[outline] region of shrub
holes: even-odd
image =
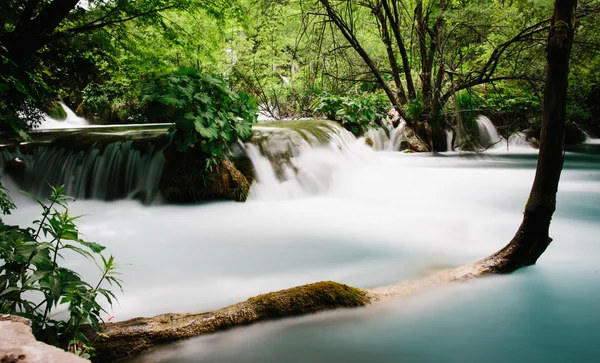
[[[147,105],[147,112],[150,119],[172,122],[176,128],[174,139],[177,150],[184,152],[189,148],[198,146],[207,157],[206,167],[210,169],[219,163],[222,158],[228,154],[228,144],[236,142],[239,138],[244,139],[251,135],[252,124],[257,118],[257,109],[256,104],[250,96],[243,92],[237,93],[230,90],[223,79],[201,73],[194,69],[182,69],[175,73],[158,79],[144,88],[142,101]]]
[[[381,120],[385,118],[390,106],[386,98],[373,94],[362,97],[346,97],[334,95],[327,93],[321,93],[317,101],[315,108],[316,112],[326,115],[327,118],[340,122],[342,126],[357,136],[362,136],[370,127],[376,127]]]
[[[113,256],[106,258],[101,254],[105,247],[96,243],[83,240],[75,223],[79,217],[69,216],[68,203],[71,198],[64,195],[64,187],[53,188],[50,196],[45,203],[34,197],[42,208],[41,219],[34,221],[36,229],[5,225],[0,219],[0,260],[3,264],[0,268],[0,313],[22,316],[31,320],[33,332],[37,339],[73,352],[86,358],[93,354],[92,344],[80,328],[85,324],[100,332],[101,314],[105,311],[97,301],[98,296],[103,296],[111,306],[115,295],[110,291],[102,286],[107,284],[121,287],[121,282],[117,277],[116,265]],[[73,252],[95,263],[101,271],[101,279],[95,284],[86,283],[77,272],[59,265],[64,253],[69,251]],[[15,208],[4,188],[0,184],[0,211],[5,215]],[[52,318],[59,304],[68,304],[68,320],[56,320]]]
[[[407,103],[405,107],[406,114],[409,119],[415,121],[419,120],[423,112],[424,108],[424,107],[420,93],[416,98]]]

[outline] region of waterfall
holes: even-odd
[[[530,147],[530,145],[526,138],[526,134],[519,132],[518,133],[514,133],[509,137],[508,142],[509,147]]]
[[[251,187],[250,199],[271,200],[277,200],[295,198],[322,194],[330,189],[331,184],[335,182],[339,174],[348,168],[352,169],[352,165],[364,162],[374,151],[361,140],[357,140],[351,133],[334,123],[327,123],[327,129],[328,137],[327,141],[316,141],[319,137],[315,135],[311,137],[307,130],[301,131],[309,135],[300,136],[296,130],[264,126],[255,129],[256,134],[252,142],[245,145],[246,151],[253,164],[256,180]]]
[[[400,151],[402,146],[402,142],[406,140],[405,132],[406,126],[406,122],[402,119],[398,126],[391,131],[390,138],[389,142],[385,144],[385,150],[390,151]]]
[[[403,142],[407,141],[406,132],[406,122],[401,119],[397,127],[394,127],[391,122],[384,122],[383,126],[376,128],[369,129],[365,135],[367,137],[373,140],[373,149],[380,151],[401,151],[403,148]]]
[[[453,131],[451,130],[445,130],[446,137],[446,141],[447,151],[453,151],[454,149],[453,141],[454,135]]]
[[[60,105],[63,109],[66,112],[67,116],[65,120],[57,120],[50,117],[47,115],[39,126],[39,129],[45,130],[50,129],[78,128],[89,126],[89,122],[83,118],[76,115],[67,105],[60,101]]]
[[[496,128],[493,124],[490,119],[485,116],[481,115],[476,119],[478,129],[479,137],[479,142],[482,148],[486,148],[491,147],[489,146],[500,144],[500,142],[503,138],[499,135]]]
[[[154,201],[158,194],[158,186],[165,161],[162,151],[150,143],[145,151],[134,149],[132,140],[123,142],[112,142],[102,147],[94,145],[88,148],[78,149],[74,147],[65,148],[42,145],[35,147],[31,153],[24,152],[20,149],[0,151],[0,167],[8,173],[21,188],[39,197],[47,197],[49,190],[48,184],[55,186],[65,185],[66,194],[79,199],[90,199],[111,200],[127,198],[137,199],[147,203]]]

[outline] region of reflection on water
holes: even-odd
[[[417,276],[433,266],[462,264],[486,256],[509,241],[518,225],[534,174],[535,154],[520,156],[496,154],[492,157],[470,157],[411,155],[362,151],[370,154],[329,170],[327,177],[331,178],[328,191],[314,196],[283,200],[253,200],[245,204],[215,203],[198,206],[145,206],[129,201],[114,202],[80,201],[74,204],[74,214],[88,214],[81,226],[88,239],[102,242],[123,264],[125,291],[113,312],[118,320],[167,312],[203,311],[218,308],[257,294],[320,280],[334,280],[360,287],[382,286]],[[598,358],[600,282],[599,266],[600,252],[600,160],[598,156],[568,153],[558,198],[558,208],[550,231],[554,241],[537,266],[513,274],[443,287],[406,299],[368,308],[319,314],[312,316],[262,324],[198,338],[158,349],[140,358],[141,362],[593,362]],[[20,209],[8,222],[31,221],[35,206],[17,198]]]

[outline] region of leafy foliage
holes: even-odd
[[[419,94],[416,98],[407,103],[406,107],[405,105],[405,110],[408,117],[412,120],[419,120],[423,112],[424,108],[422,98]]]
[[[314,111],[325,115],[330,119],[341,122],[342,126],[351,132],[356,135],[362,135],[369,128],[376,127],[381,120],[385,118],[390,106],[386,98],[371,94],[361,97],[346,97],[322,93],[319,97]]]
[[[479,113],[479,105],[477,100],[469,91],[461,91],[456,94],[456,108],[458,123],[458,127],[459,131],[457,141],[459,147],[463,150],[474,150],[479,147],[477,129],[477,122],[476,120]],[[480,145],[486,147],[489,145]]]
[[[101,252],[106,248],[99,244],[83,240],[75,223],[80,218],[69,215],[68,202],[72,199],[64,194],[64,187],[52,188],[51,195],[45,202],[33,197],[42,208],[41,219],[34,221],[36,229],[5,225],[0,221],[0,260],[3,264],[0,268],[0,313],[18,315],[32,320],[32,328],[36,338],[86,357],[94,353],[92,344],[80,329],[84,325],[90,325],[95,331],[101,331],[102,314],[106,312],[97,300],[101,295],[111,306],[115,297],[112,291],[103,286],[107,284],[121,288],[121,282],[118,277],[117,266],[113,256],[105,257]],[[97,265],[101,274],[99,281],[94,285],[87,282],[75,271],[61,266],[59,262],[68,254],[74,254],[82,257]],[[14,206],[6,194],[6,189],[0,186],[0,199],[3,213],[7,215]],[[64,320],[53,319],[56,310],[67,303],[68,318]]]
[[[252,124],[257,118],[257,108],[253,99],[247,94],[242,92],[238,93],[230,90],[223,79],[206,74],[201,73],[194,69],[182,69],[175,73],[162,77],[151,83],[144,90],[143,103],[147,104],[147,114],[151,119],[172,122],[176,126],[175,141],[178,150],[184,152],[189,148],[198,146],[204,154],[208,156],[206,167],[210,169],[216,165],[228,152],[228,144],[251,136]]]

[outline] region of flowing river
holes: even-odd
[[[72,204],[72,213],[85,215],[79,224],[87,239],[105,244],[121,265],[124,290],[112,312],[117,320],[170,312],[201,312],[223,307],[254,295],[316,281],[332,280],[363,288],[384,286],[482,258],[504,246],[517,230],[535,171],[536,150],[521,148],[507,152],[495,151],[477,155],[452,153],[433,155],[373,151],[359,141],[350,141],[347,148],[308,149],[297,159],[298,177],[281,183],[270,177],[269,165],[264,165],[247,203],[217,202],[192,206],[145,205],[131,200],[111,201],[79,200]],[[551,228],[552,243],[537,265],[511,275],[491,277],[429,290],[412,297],[364,308],[331,312],[253,325],[164,346],[136,358],[135,362],[561,362],[596,362],[600,354],[600,311],[600,151],[597,145],[587,145],[587,149],[567,153],[559,189],[557,210]],[[24,196],[12,193],[19,210],[4,219],[9,223],[30,224],[40,209]],[[96,276],[85,260],[67,260],[67,264],[90,278]],[[254,155],[255,164],[263,160]]]

